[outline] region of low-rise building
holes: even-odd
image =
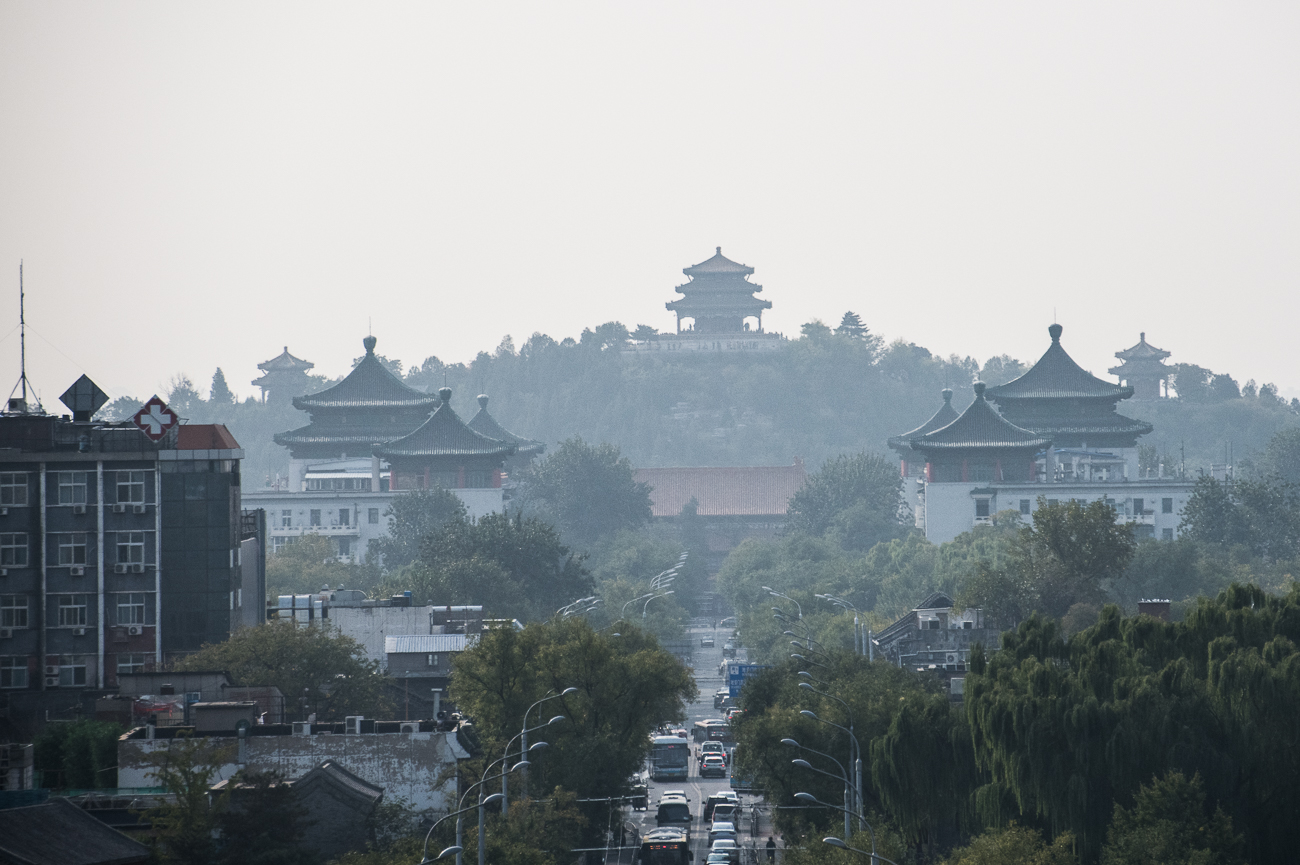
[[[151,859],[151,849],[103,823],[90,813],[66,799],[59,798],[42,804],[0,810],[0,862],[16,865],[141,865]]]
[[[952,599],[944,593],[936,592],[873,638],[873,655],[901,667],[909,667],[921,672],[932,672],[950,685],[950,694],[959,700],[961,693],[961,681],[968,669],[971,647],[981,643],[987,651],[994,651],[999,647],[1000,630],[986,620],[981,609],[958,610]]]

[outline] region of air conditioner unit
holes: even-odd
[[[345,734],[352,735],[358,735],[361,731],[361,722],[364,720],[364,716],[345,716]]]
[[[112,505],[112,512],[114,513],[121,514],[126,512],[126,505],[120,503]]]
[[[75,565],[70,567],[70,575],[75,577],[78,576],[84,576],[86,569],[84,565]]]
[[[400,725],[400,732],[405,733],[417,733],[419,730],[419,722],[405,722]]]
[[[87,632],[87,629],[83,627],[75,628],[72,630],[74,636],[85,636]]]
[[[8,569],[6,568],[0,568],[0,577],[7,576],[8,576]]]
[[[310,722],[293,722],[292,727],[294,736],[311,736],[311,726]]]
[[[127,631],[129,636],[137,636],[142,635],[143,631],[143,627],[140,625],[129,625]]]
[[[133,563],[130,567],[131,573],[137,574],[141,574],[145,572],[145,565],[141,563]]]
[[[8,628],[0,628],[0,639],[7,639],[12,637],[13,633],[12,629]]]
[[[114,565],[114,574],[123,574],[127,573],[128,569],[128,565],[124,563],[119,563]]]
[[[47,676],[58,676],[60,669],[59,665],[46,665],[44,669],[44,674]]]
[[[45,687],[58,687],[59,683],[59,679],[57,675],[52,677],[48,676],[45,679]]]
[[[134,504],[132,510],[134,514],[146,514],[146,506],[143,504]]]
[[[9,516],[9,507],[0,507],[0,516]]]
[[[73,513],[83,515],[87,513],[87,506],[84,504],[73,505]]]
[[[960,653],[950,652],[945,654],[945,663],[951,664],[961,663]]]

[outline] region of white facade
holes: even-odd
[[[1029,523],[1041,497],[1049,503],[1077,500],[1084,504],[1102,499],[1116,509],[1117,521],[1135,524],[1137,535],[1169,540],[1177,538],[1183,510],[1193,491],[1194,481],[1174,478],[1104,481],[1070,480],[1049,483],[1041,482],[1006,483],[972,482],[924,483],[920,495],[924,529],[928,540],[936,544],[948,541],[976,526],[990,523],[992,515],[1005,510],[1019,511],[1024,522]]]
[[[396,636],[413,635],[428,635],[434,633],[432,622],[433,606],[338,606],[330,605],[327,618],[321,619],[330,627],[355,640],[363,646],[369,659],[378,661],[381,669],[387,670],[386,641]]]

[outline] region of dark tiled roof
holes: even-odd
[[[358,800],[362,803],[369,805],[376,803],[383,797],[384,788],[369,783],[345,769],[334,760],[326,760],[291,784],[295,792],[304,792],[312,786],[318,784],[344,792],[345,796]]]
[[[958,418],[947,425],[910,441],[913,448],[920,451],[941,451],[971,448],[1044,448],[1051,444],[1051,440],[1031,431],[1014,425],[1001,416],[986,399],[985,384],[977,381],[974,386],[976,396],[974,401]]]
[[[544,450],[545,446],[542,442],[523,438],[503,428],[488,411],[489,396],[481,393],[477,398],[480,409],[466,425],[473,431],[488,438],[514,444],[518,455],[532,455],[540,453]]]
[[[666,308],[672,311],[696,311],[706,315],[710,312],[726,314],[742,309],[762,310],[771,308],[771,301],[750,296],[748,292],[759,288],[746,283],[742,290],[737,292],[692,292],[686,297],[665,303]],[[678,288],[692,288],[692,284]]]
[[[374,450],[377,455],[384,458],[405,457],[464,456],[508,457],[516,452],[515,445],[481,435],[470,429],[455,413],[450,406],[451,388],[443,387],[438,394],[442,404],[417,430]]]
[[[1077,435],[1102,434],[1113,435],[1120,434],[1141,436],[1152,432],[1154,428],[1152,424],[1114,413],[1110,413],[1095,420],[1086,422],[1068,421],[1035,423],[1033,428],[1035,432],[1051,438],[1059,435],[1070,434]]]
[[[1145,332],[1141,332],[1138,344],[1128,349],[1115,352],[1115,356],[1121,360],[1130,361],[1154,360],[1159,361],[1169,357],[1172,352],[1156,348],[1145,341]]]
[[[652,515],[658,517],[677,517],[691,498],[696,498],[699,516],[781,516],[787,513],[790,499],[806,481],[806,471],[802,460],[797,458],[792,466],[754,467],[702,467],[644,468],[634,470],[634,480],[651,485]]]
[[[0,810],[0,861],[36,865],[127,865],[147,862],[151,856],[148,848],[105,824],[67,799],[56,799],[41,805]]]
[[[1012,382],[988,389],[988,398],[996,402],[1006,399],[1106,398],[1116,400],[1131,397],[1134,390],[1130,387],[1113,384],[1095,377],[1078,366],[1059,344],[1063,328],[1058,323],[1048,327],[1052,342],[1047,351],[1031,369]]]
[[[313,423],[292,431],[275,434],[273,438],[276,443],[285,446],[317,444],[359,444],[366,447],[395,440],[408,434],[427,418],[427,413],[404,411],[397,419],[396,423],[384,419],[382,423],[366,417],[365,422],[352,425],[342,425],[336,422]]]
[[[377,341],[372,335],[362,340],[367,352],[358,365],[337,385],[316,394],[293,398],[293,404],[296,408],[307,411],[338,408],[420,408],[432,411],[437,403],[436,397],[409,387],[382,365],[373,352]]]
[[[946,387],[941,393],[943,400],[942,406],[921,426],[906,433],[888,439],[888,445],[892,448],[910,448],[910,441],[946,426],[959,417],[958,412],[952,407],[951,402],[953,391]]]
[[[746,275],[754,273],[754,268],[731,260],[722,255],[719,245],[714,256],[698,264],[684,268],[682,272],[689,276],[698,276],[716,274],[739,274]]]
[[[270,360],[257,364],[258,368],[268,372],[291,371],[304,371],[314,368],[314,363],[296,357],[290,354],[286,345],[282,354]]]

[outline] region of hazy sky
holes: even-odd
[[[686,266],[723,252],[752,266],[773,306],[764,324],[794,336],[802,322],[856,310],[874,331],[948,353],[1038,358],[1055,312],[1074,358],[1100,375],[1141,331],[1179,360],[1300,391],[1296,346],[1300,244],[1300,3],[1041,3],[372,3],[0,3],[0,334],[17,324],[18,260],[26,260],[30,372],[48,408],[83,369],[113,395],[149,396],[182,370],[205,390],[217,365],[244,396],[260,362],[288,347],[329,375],[346,371],[371,320],[382,353],[410,362],[469,360],[510,333],[519,344],[536,330],[560,338],[608,320],[673,327],[665,307]],[[4,387],[17,378],[17,332],[0,341]]]

